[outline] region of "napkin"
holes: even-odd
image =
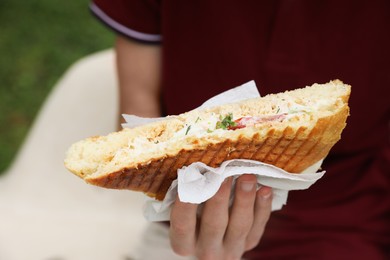
[[[178,169],[178,176],[177,180],[173,181],[163,201],[158,201],[147,197],[144,207],[144,215],[147,220],[152,221],[164,221],[169,220],[171,208],[177,196],[183,202],[201,204],[211,198],[216,193],[223,182],[227,178],[233,176],[232,190],[234,187],[236,178],[243,174],[256,174],[259,189],[262,186],[268,186],[273,188],[273,193],[272,210],[279,210],[287,203],[288,191],[295,190],[307,189],[314,183],[324,175],[325,171],[317,172],[321,165],[322,160],[313,165],[300,174],[292,174],[272,165],[252,160],[235,159],[226,161],[216,168],[210,167],[200,162],[196,162]],[[261,97],[253,80],[238,87],[231,89],[213,97],[196,109],[202,109],[224,104],[236,102],[251,98]],[[132,115],[123,115],[126,121],[122,126],[131,128],[154,121],[162,120],[164,118],[144,118]],[[234,199],[234,192],[232,192],[231,201]]]
[[[219,105],[237,102],[247,99],[252,98],[260,97],[260,94],[254,81],[252,80],[240,86],[231,89],[221,93],[211,98],[205,102],[199,107],[195,109],[203,109],[208,108]],[[123,118],[125,119],[125,123],[122,124],[122,127],[127,128],[131,128],[145,124],[165,119],[165,117],[159,117],[151,118],[141,117],[134,115],[122,114]]]

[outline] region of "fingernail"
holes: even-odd
[[[268,194],[262,194],[261,197],[263,200],[266,200],[270,198],[271,197],[271,193],[266,193]]]
[[[272,194],[272,190],[270,189],[264,189],[264,188],[260,191],[260,195],[263,200],[266,200],[270,198]]]
[[[241,182],[240,185],[241,189],[246,192],[249,192],[253,190],[255,185],[255,183],[251,182]]]

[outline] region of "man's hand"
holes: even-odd
[[[182,203],[177,199],[172,209],[171,216],[170,238],[172,247],[175,252],[180,255],[194,255],[201,259],[240,259],[244,252],[254,248],[259,242],[271,212],[272,192],[271,188],[267,187],[263,187],[256,191],[256,177],[253,175],[242,175],[237,180],[233,205],[229,209],[229,200],[231,189],[232,180],[230,178],[222,184],[217,194],[205,203],[201,217],[197,218],[197,212],[198,204]]]

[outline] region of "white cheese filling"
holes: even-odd
[[[173,134],[173,136],[166,141],[151,140],[146,137],[137,137],[130,141],[127,147],[118,150],[115,156],[130,156],[135,157],[140,155],[145,151],[152,149],[157,152],[164,150],[171,145],[188,137],[192,137],[201,138],[208,134],[212,133],[214,135],[223,136],[228,129],[217,128],[217,122],[221,122],[222,118],[226,116],[212,113],[205,118],[199,117],[188,118],[183,128]],[[310,113],[314,110],[307,106],[299,104],[291,100],[285,100],[287,101],[279,105],[276,109],[275,114],[269,116],[278,115],[284,115],[284,120],[289,120],[294,117],[298,116],[302,113]],[[233,116],[232,121],[239,119],[241,116],[234,117],[234,110],[231,116]],[[317,104],[315,107],[323,106],[323,104]],[[267,117],[267,115],[262,115],[259,117]]]

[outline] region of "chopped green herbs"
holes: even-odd
[[[187,135],[191,128],[191,125],[189,125],[186,130],[185,135]]]
[[[224,117],[220,116],[221,121],[218,121],[216,124],[216,129],[222,129],[226,130],[230,127],[232,127],[236,126],[236,122],[233,121],[233,115],[234,114],[230,113]]]
[[[199,117],[198,116],[195,122],[196,123],[202,119]]]

